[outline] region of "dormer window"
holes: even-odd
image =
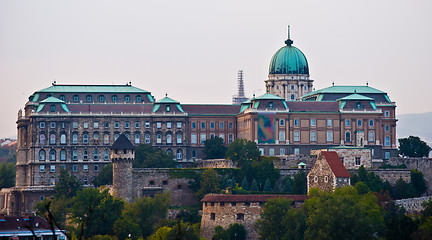
[[[100,95],[99,98],[99,102],[105,102],[105,98],[104,95]]]
[[[79,96],[78,95],[74,95],[73,98],[73,102],[79,102]]]
[[[65,95],[60,95],[59,99],[63,101],[65,101],[66,97],[65,99]]]
[[[56,112],[56,106],[54,105],[50,105],[50,112]]]
[[[112,102],[117,102],[118,100],[118,99],[117,95],[113,95],[112,98]]]
[[[166,107],[166,112],[170,112],[171,111],[171,107],[172,106],[168,105]]]
[[[142,98],[139,94],[137,97],[136,95],[136,101],[137,103],[141,103],[142,102]]]
[[[362,108],[361,103],[362,102],[356,102],[356,109],[361,109]]]
[[[91,95],[87,95],[86,98],[87,103],[88,102],[92,102],[92,96]]]
[[[268,104],[268,108],[272,109],[273,107],[274,109],[274,105],[272,101],[271,100]]]
[[[124,99],[125,99],[125,102],[130,102],[130,96],[128,95],[126,95]]]

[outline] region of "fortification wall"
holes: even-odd
[[[388,181],[392,185],[393,185],[401,178],[406,182],[410,182],[411,180],[410,174],[410,170],[404,169],[367,169],[368,172],[373,172],[378,176],[380,177],[383,182]],[[354,169],[349,170],[350,173],[357,174],[358,170]]]
[[[190,179],[182,178],[170,178],[169,173],[169,169],[144,168],[146,169],[132,169],[133,199],[146,196],[152,196],[157,193],[163,191],[165,192],[169,190],[171,199],[171,205],[176,206],[187,206],[191,205],[198,204],[198,201],[194,198],[193,193],[188,182],[190,181]]]
[[[306,164],[306,168],[311,168],[316,160],[316,156],[304,155],[291,155],[287,156],[280,157],[280,159],[273,162],[276,168],[284,169],[297,168],[298,164],[302,162]]]
[[[404,207],[407,212],[412,213],[418,213],[424,210],[424,208],[422,205],[423,203],[429,201],[431,198],[432,200],[432,196],[430,196],[426,197],[413,198],[397,200],[395,202],[396,205]]]
[[[233,164],[232,160],[226,159],[209,159],[207,160],[201,160],[197,161],[197,167],[200,168],[233,168],[237,167],[237,166]]]
[[[396,166],[399,165],[404,164],[406,165],[408,170],[415,169],[420,171],[423,173],[426,184],[428,188],[427,192],[427,196],[428,195],[432,194],[432,158],[410,158],[392,157],[387,161],[387,165],[388,164]]]

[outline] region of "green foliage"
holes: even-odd
[[[55,191],[55,195],[54,195],[56,199],[64,198],[66,199],[70,198],[75,197],[77,193],[82,187],[82,186],[75,177],[70,175],[68,171],[64,168],[61,168],[58,182],[56,184],[54,189]]]
[[[212,136],[211,138],[204,141],[204,149],[203,151],[206,156],[206,159],[220,159],[225,157],[225,152],[226,154],[227,149],[224,145],[224,139],[217,136]]]
[[[149,240],[164,240],[168,239],[168,235],[172,228],[167,226],[162,226],[164,227],[161,227],[152,235],[147,239]]]
[[[206,169],[202,172],[201,177],[199,190],[195,193],[195,197],[199,200],[201,200],[206,194],[211,193],[219,193],[221,188],[221,181],[220,177],[217,172],[213,169]]]
[[[16,173],[15,168],[15,164],[2,162],[1,164],[0,162],[0,189],[5,188],[9,188],[15,186],[15,177]]]
[[[245,190],[249,190],[249,185],[246,177],[244,177],[242,183],[241,184],[241,188]]]
[[[284,192],[288,193],[292,193],[292,191],[293,179],[289,176],[287,176],[283,179],[282,184],[282,189],[280,189]]]
[[[415,239],[411,238],[414,232],[417,230],[418,226],[415,220],[405,215],[404,210],[397,206],[393,202],[387,209],[387,211],[384,216],[385,220],[385,228],[384,237],[389,240],[394,240]]]
[[[93,237],[89,239],[92,240],[117,240],[117,237],[116,236],[106,235],[95,235],[97,236],[93,236]]]
[[[87,238],[97,235],[104,235],[106,234],[113,235],[114,233],[112,229],[115,222],[120,218],[124,203],[121,200],[115,199],[108,193],[108,190],[100,191],[98,188],[81,189],[73,199],[73,204],[71,208],[71,218],[72,222],[78,224],[82,230],[77,236]]]
[[[182,178],[189,179],[196,179],[200,175],[202,170],[200,169],[193,169],[180,168],[176,169],[169,169],[169,177],[172,179],[178,179]]]
[[[303,234],[306,228],[306,216],[301,209],[294,209],[292,206],[292,201],[288,199],[284,198],[277,198],[270,200],[264,204],[260,219],[256,223],[256,227],[260,236],[264,239],[271,240],[285,239],[289,239],[298,240],[303,239]]]
[[[98,175],[93,182],[94,186],[97,187],[105,185],[112,185],[113,183],[113,165],[111,164],[107,164],[109,165],[104,166],[101,171]]]
[[[307,224],[307,228],[305,232],[305,239],[377,239],[376,233],[382,228],[384,221],[381,210],[377,202],[377,198],[371,193],[360,195],[355,188],[348,186],[340,188],[337,188],[334,193],[323,192],[316,189],[312,189],[309,194],[310,198],[305,201],[304,207],[308,215]]]
[[[199,234],[199,223],[192,225],[190,223],[186,223],[179,221],[178,221],[177,225],[174,226],[167,234],[165,239],[168,240],[198,240],[200,239]]]
[[[253,160],[257,160],[260,156],[260,153],[257,147],[255,142],[249,140],[237,138],[228,147],[227,151],[226,152],[226,157],[227,159],[231,159],[234,163],[238,163],[238,167],[242,167],[249,162]]]
[[[136,147],[135,152],[135,158],[133,162],[133,167],[136,168],[173,168],[177,166],[177,161],[173,160],[174,156],[172,154],[168,154],[164,151],[153,148],[150,144],[141,144]]]
[[[361,165],[358,171],[358,172],[351,177],[351,185],[355,185],[358,182],[363,182],[367,185],[370,190],[374,192],[378,192],[383,189],[383,183],[380,177],[378,176],[373,172],[369,172],[362,166]]]
[[[393,188],[393,193],[392,198],[395,199],[400,199],[411,198],[416,196],[416,191],[412,185],[408,183],[407,183],[401,178],[399,178],[399,179],[396,183]]]
[[[399,142],[399,154],[406,157],[428,157],[430,152],[432,149],[430,146],[428,146],[426,142],[422,141],[419,137],[415,136],[410,136],[407,138],[402,138],[398,140]]]
[[[241,168],[238,178],[241,179],[246,177],[248,179],[254,179],[257,181],[257,185],[261,188],[261,191],[264,187],[266,181],[268,178],[270,182],[270,186],[273,186],[279,178],[280,174],[278,169],[274,168],[274,164],[272,160],[267,158],[262,158],[264,159],[254,161],[251,163],[244,164],[246,165]]]
[[[250,191],[257,192],[255,191],[259,191],[259,188],[256,180],[255,177],[252,181],[252,182],[251,186]]]
[[[429,200],[429,201],[422,203],[425,208],[423,211],[421,216],[418,220],[418,230],[413,235],[413,239],[417,239],[426,240],[432,239],[432,200]]]
[[[143,238],[143,240],[154,233],[154,226],[158,224],[162,219],[166,218],[169,204],[170,204],[170,198],[168,193],[162,193],[156,195],[152,198],[148,197],[140,198],[134,202],[126,205],[121,215],[122,219],[116,222],[114,226],[114,231],[116,235],[121,240],[126,239],[129,233],[131,233],[133,239]],[[133,233],[130,231],[133,230]]]
[[[425,180],[423,176],[423,173],[415,169],[412,169],[410,174],[411,178],[411,185],[413,186],[416,196],[418,197],[425,193],[427,188]]]
[[[216,226],[215,229],[215,233],[212,238],[214,240],[245,240],[246,238],[246,231],[243,225],[242,225],[238,223],[233,223],[235,224],[230,224],[226,230],[224,229],[220,226]]]
[[[385,164],[379,167],[381,169],[405,169],[408,167],[404,164],[396,165]]]
[[[294,174],[294,179],[292,187],[292,193],[295,194],[306,194],[307,192],[307,177],[304,171],[300,171],[300,172],[295,175]]]
[[[73,203],[73,199],[71,198],[67,198],[53,199],[45,198],[45,199],[37,203],[35,207],[36,213],[38,215],[44,218],[48,215],[48,210],[50,213],[50,218],[54,221],[55,225],[56,225],[62,229],[66,229],[66,213],[70,212],[69,211],[70,206],[71,207]]]
[[[265,192],[270,192],[272,191],[272,187],[269,179],[267,178],[264,185],[263,190]]]
[[[371,191],[370,190],[368,186],[363,182],[357,182],[354,186],[356,189],[358,193],[362,195],[367,193]]]

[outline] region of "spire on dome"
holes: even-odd
[[[293,42],[290,38],[290,25],[288,25],[288,38],[285,42],[285,45],[286,43],[289,47],[290,46],[294,43]]]

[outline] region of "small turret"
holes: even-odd
[[[110,148],[111,149],[110,156],[113,163],[113,185],[114,195],[119,198],[121,198],[130,203],[132,199],[132,163],[134,159],[134,153],[135,147],[123,133],[118,138],[113,144]]]

